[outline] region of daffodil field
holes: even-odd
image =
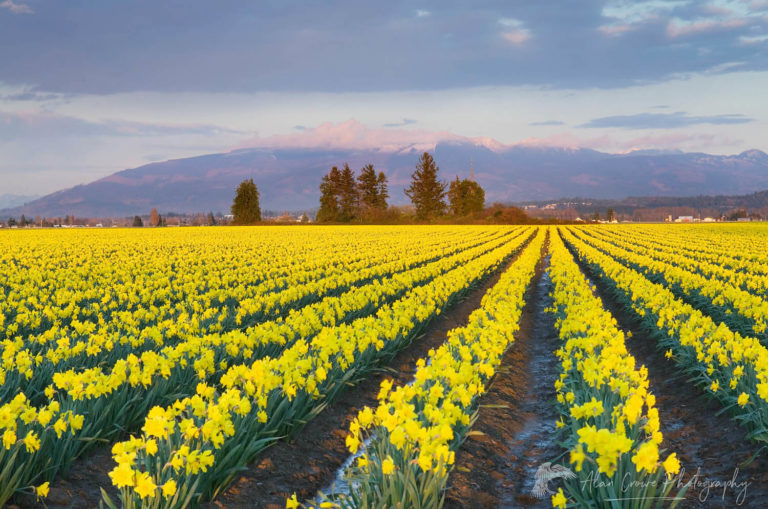
[[[0,506],[30,497],[42,504],[51,489],[92,452],[109,448],[112,462],[100,501],[111,508],[186,508],[217,499],[244,469],[279,441],[307,439],[298,433],[350,390],[420,340],[436,319],[493,277],[475,309],[457,321],[437,346],[414,362],[411,383],[381,382],[375,406],[360,406],[342,438],[353,460],[343,473],[350,489],[302,500],[294,495],[284,501],[287,507],[442,507],[457,457],[481,414],[482,402],[509,353],[529,339],[521,328],[524,309],[553,316],[557,372],[551,374],[557,443],[563,454],[551,460],[573,471],[546,498],[550,507],[672,507],[686,496],[686,488],[673,481],[681,471],[680,451],[671,448],[662,430],[665,419],[647,369],[632,356],[631,335],[608,310],[606,298],[638,319],[665,361],[686,374],[691,388],[712,399],[758,447],[768,440],[768,229],[762,225],[620,225],[580,226],[464,226],[234,227],[89,230],[28,230],[0,231]],[[534,310],[530,287],[546,274],[550,306]],[[631,480],[631,490],[619,490],[616,480]]]

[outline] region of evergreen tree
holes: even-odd
[[[388,189],[388,185],[386,176],[383,172],[379,172],[377,179],[377,208],[382,210],[386,210],[388,205],[386,200],[389,198]]]
[[[374,218],[387,208],[387,201],[388,195],[386,175],[381,171],[377,175],[372,164],[368,164],[362,168],[358,180],[359,206],[360,212],[363,217]]]
[[[338,220],[342,222],[349,222],[356,218],[358,210],[358,194],[354,174],[346,162],[344,168],[341,173],[338,190],[339,212]]]
[[[252,224],[261,221],[261,211],[259,203],[259,193],[257,188],[252,179],[246,179],[238,186],[231,210],[234,217],[233,222],[236,224]]]
[[[143,227],[143,221],[141,217],[137,215],[136,215],[133,220],[133,227]]]
[[[476,212],[481,212],[485,206],[485,192],[476,182],[466,179],[460,180],[457,175],[455,180],[450,183],[448,194],[449,204],[449,210],[452,215],[459,217],[466,216]]]
[[[22,214],[20,219],[19,222],[18,226],[23,227],[25,227],[28,223],[26,218],[24,214]]]
[[[17,222],[15,218],[10,216],[7,222],[7,223],[9,227],[16,226],[17,224]]]
[[[216,225],[216,220],[211,210],[208,214],[207,217],[207,224],[208,226],[212,226]]]
[[[433,158],[429,153],[425,152],[418,161],[416,169],[412,175],[412,181],[410,186],[405,190],[405,194],[409,197],[416,210],[416,218],[419,220],[424,220],[439,216],[445,213],[446,205],[444,201],[446,184],[437,179],[437,173],[439,169],[436,165]]]
[[[329,173],[323,176],[320,187],[321,194],[320,201],[320,207],[315,218],[319,222],[332,222],[338,220],[339,212],[339,205],[337,195],[341,175],[337,167],[334,166]]]
[[[361,169],[361,173],[358,177],[358,187],[361,211],[365,213],[370,209],[379,207],[379,185],[377,175],[372,164],[368,164]]]

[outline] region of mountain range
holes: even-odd
[[[148,213],[155,206],[161,213],[228,212],[237,186],[243,179],[253,178],[260,191],[262,208],[274,210],[309,210],[317,208],[320,178],[332,167],[347,163],[356,170],[369,163],[388,175],[392,204],[408,203],[403,191],[408,184],[424,145],[407,145],[387,148],[264,147],[239,149],[228,152],[159,162],[121,171],[87,184],[70,188],[0,210],[2,217],[25,215],[30,216],[58,217],[72,214],[79,217],[122,217]],[[521,202],[579,196],[600,199],[619,199],[631,196],[681,197],[707,195],[740,195],[768,189],[768,154],[758,150],[750,150],[734,155],[717,155],[671,151],[638,151],[614,154],[583,148],[560,148],[519,144],[509,146],[486,140],[464,138],[436,142],[431,148],[444,180],[469,177],[472,167],[476,181],[486,190],[486,202]]]

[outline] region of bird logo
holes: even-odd
[[[570,479],[578,477],[568,468],[557,464],[553,465],[549,462],[545,462],[539,466],[535,474],[535,483],[532,490],[532,494],[536,497],[542,499],[555,493],[549,489],[548,482],[557,478]]]

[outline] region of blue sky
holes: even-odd
[[[0,193],[39,194],[85,182],[147,162],[253,146],[394,145],[410,140],[426,144],[449,136],[476,138],[485,143],[581,146],[614,152],[650,148],[729,153],[755,148],[767,150],[768,99],[768,0],[722,1],[506,1],[492,2],[419,1],[383,2],[333,1],[328,2],[219,0],[89,2],[78,0],[0,0]]]

